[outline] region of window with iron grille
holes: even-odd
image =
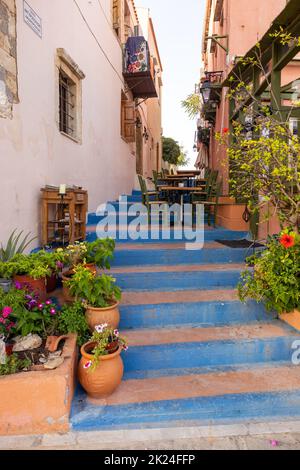
[[[64,71],[60,70],[59,73],[59,125],[60,131],[74,138],[76,137],[76,130],[77,126],[76,119],[76,85]]]

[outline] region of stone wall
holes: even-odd
[[[16,30],[16,9],[15,0],[0,0],[0,118],[12,118],[13,103],[18,103],[17,69],[16,46],[17,37]]]

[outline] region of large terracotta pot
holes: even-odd
[[[46,278],[42,278],[36,280],[27,275],[15,275],[13,279],[14,279],[14,282],[20,283],[22,287],[26,287],[39,297],[40,300],[43,301],[47,298],[46,285]]]
[[[95,326],[105,323],[114,329],[118,328],[120,321],[119,302],[105,308],[98,308],[87,306],[85,314],[87,322],[91,331],[95,330]]]
[[[297,330],[300,331],[300,310],[295,310],[292,312],[288,313],[284,313],[280,315],[280,319],[284,321],[291,326]]]
[[[123,376],[124,367],[123,366],[123,362],[120,356],[121,352],[121,348],[112,354],[102,356],[98,364],[95,369],[85,368],[86,364],[93,360],[94,356],[90,353],[94,347],[95,343],[89,342],[82,346],[81,351],[82,356],[79,363],[78,372],[78,378],[80,383],[89,396],[93,398],[104,398],[112,394],[120,384]]]

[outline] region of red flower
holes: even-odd
[[[280,244],[286,248],[290,248],[294,246],[295,244],[295,236],[287,234],[283,234],[280,238],[279,240]]]
[[[223,132],[222,130],[223,134],[225,134],[229,133],[229,128],[223,128]]]

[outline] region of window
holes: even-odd
[[[76,139],[76,86],[74,82],[61,70],[59,72],[59,127],[60,131]]]
[[[65,136],[68,137],[78,143],[82,143],[82,80],[86,77],[80,69],[78,65],[74,62],[64,49],[57,49],[56,67],[57,73],[57,115],[56,119],[59,131]]]

